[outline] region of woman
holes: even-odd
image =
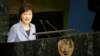
[[[19,12],[20,21],[12,26],[8,34],[8,37],[7,42],[19,42],[24,41],[35,40],[36,38],[36,36],[32,34],[36,32],[35,25],[31,23],[30,23],[32,19],[33,13],[31,12],[33,12],[31,4],[27,3],[25,4],[24,4],[20,7]]]

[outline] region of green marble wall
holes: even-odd
[[[100,40],[100,33],[81,33],[79,34],[74,34],[72,35],[71,33],[71,36],[61,37],[47,38],[43,39],[39,39],[32,41],[21,42],[15,43],[0,43],[0,55],[3,54],[1,55],[8,56],[61,56],[58,50],[58,45],[59,47],[58,43],[60,40],[67,39],[71,39],[73,41],[74,45],[74,50],[73,48],[72,56],[100,56],[99,51],[100,53],[100,42],[99,44]],[[92,38],[97,38],[99,39],[94,39],[97,41],[93,41],[95,40]],[[70,48],[72,46],[71,44]],[[72,43],[72,42],[68,42],[71,43]],[[65,43],[67,43],[66,41]],[[63,43],[62,45],[64,45]]]
[[[0,43],[3,42],[4,43],[6,38],[5,37],[5,36],[8,31],[9,24],[8,21],[9,20],[8,17],[8,9],[7,4],[8,6],[8,1],[6,0],[0,0]]]

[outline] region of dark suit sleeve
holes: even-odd
[[[88,0],[88,8],[90,11],[99,12],[100,10],[100,1],[98,0]]]

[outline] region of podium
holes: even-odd
[[[39,39],[31,41],[20,42],[14,43],[0,43],[0,55],[3,56],[63,56],[63,54],[66,55],[71,54],[71,56],[93,56],[95,54],[96,56],[100,56],[99,52],[100,50],[100,34],[99,32],[97,33],[74,33],[73,35],[63,36],[56,37],[50,38]],[[72,52],[67,52],[67,49],[71,51]],[[69,46],[65,45],[67,44],[71,44]],[[95,40],[93,39],[96,38]],[[97,46],[94,46],[95,45]]]

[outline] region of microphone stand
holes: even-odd
[[[55,33],[64,32],[74,31],[76,29],[71,29],[67,30],[63,30],[51,31],[41,32],[33,33],[33,35],[40,35],[51,34]]]

